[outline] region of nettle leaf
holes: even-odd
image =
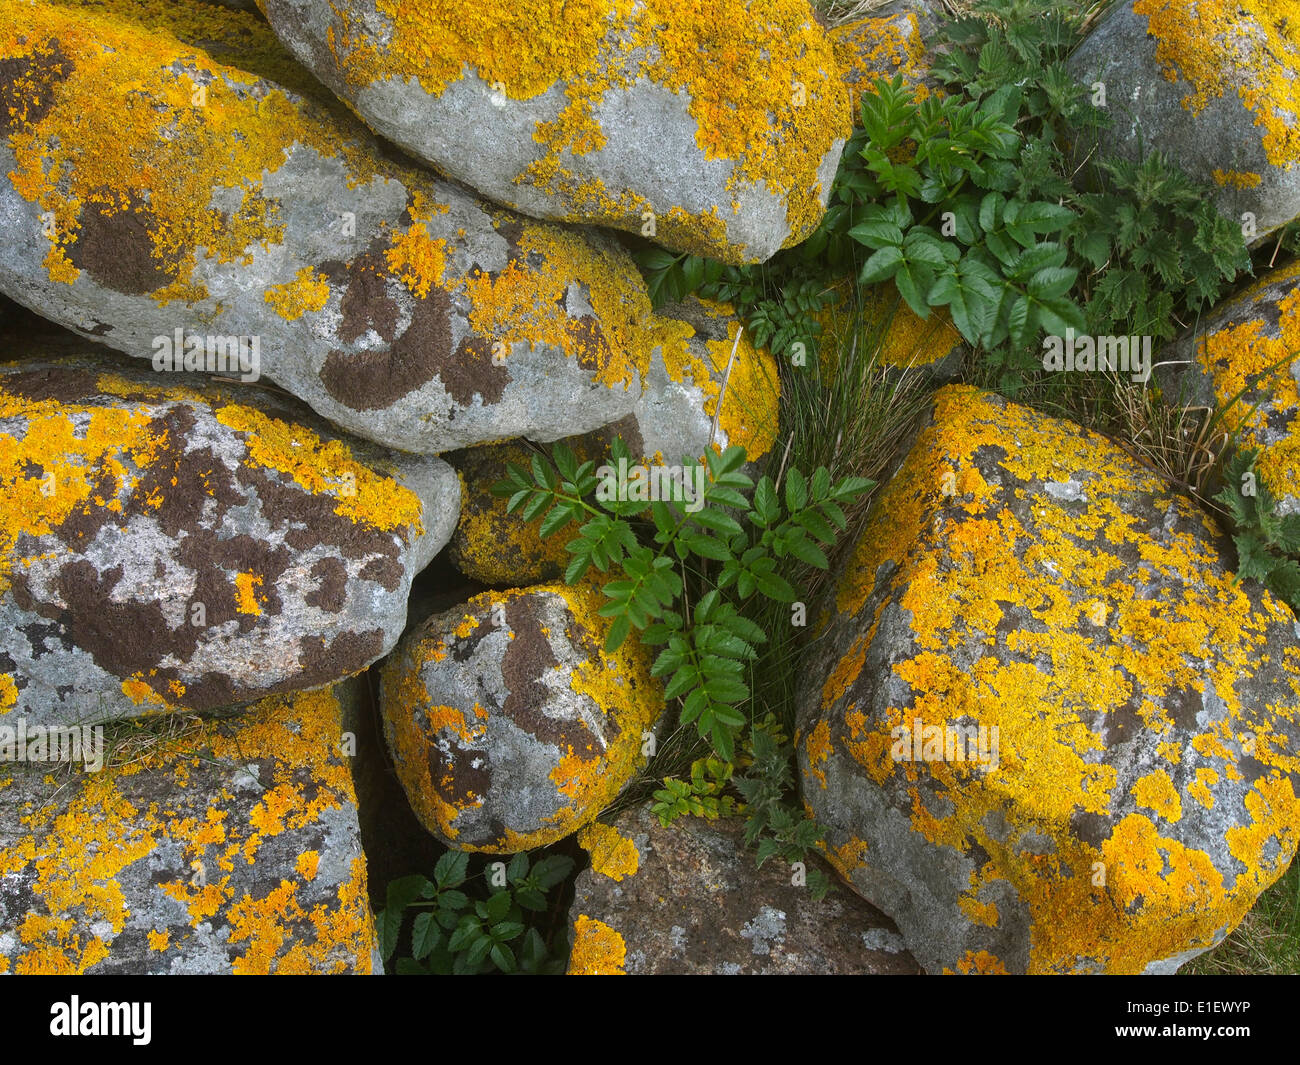
[[[1238,557],[1238,576],[1243,579],[1251,579],[1263,581],[1275,564],[1275,560],[1267,546],[1258,536],[1251,532],[1243,532],[1233,537]]]

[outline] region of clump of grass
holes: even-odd
[[[1287,872],[1263,894],[1235,931],[1217,947],[1194,959],[1179,972],[1184,975],[1294,975],[1300,973],[1300,863],[1293,862]]]

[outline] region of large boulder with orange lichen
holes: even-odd
[[[199,4],[182,19],[144,4],[136,17],[117,0],[37,4],[0,0],[0,251],[0,291],[51,320],[155,365],[266,376],[348,431],[391,447],[427,454],[522,435],[546,441],[597,428],[632,412],[650,353],[648,294],[630,255],[606,235],[533,222],[478,201],[458,187],[396,162],[356,120],[266,78],[220,63],[196,44],[209,21],[227,59],[239,47],[232,23],[247,29],[252,68],[278,73],[255,16]]]
[[[1300,23],[1291,4],[1272,0],[1117,0],[1068,60],[1070,72],[1099,98],[1098,85],[1105,86],[1105,108],[1114,118],[1112,127],[1101,134],[1101,150],[1133,158],[1160,150],[1186,173],[1214,190],[1214,202],[1224,216],[1243,226],[1249,241],[1300,217]]]
[[[485,196],[535,217],[608,226],[650,236],[665,246],[735,263],[761,261],[812,234],[824,212],[849,125],[846,93],[832,49],[806,0],[571,0],[566,5],[524,0],[489,8],[462,0],[415,4],[401,0],[259,0],[271,25],[301,61],[380,133]]]
[[[800,684],[797,746],[804,800],[827,831],[827,855],[857,891],[895,919],[912,953],[929,972],[1167,972],[1222,940],[1295,855],[1300,811],[1300,640],[1291,610],[1254,584],[1235,581],[1219,529],[1172,487],[1101,436],[974,389],[945,387],[835,580]]]
[[[357,692],[353,684],[334,689],[267,698],[239,717],[199,722],[153,735],[145,731],[98,750],[103,762],[63,768],[29,762],[0,765],[0,974],[277,974],[376,973],[382,971],[367,893],[367,869],[360,842],[356,802],[341,723],[345,705]]]
[[[252,386],[221,387],[198,375],[155,375],[125,360],[86,357],[0,365],[0,725],[20,718],[29,726],[105,721],[165,709],[205,711],[246,703],[272,693],[318,687],[362,670],[393,647],[403,630],[411,581],[445,543],[455,525],[459,502],[454,472],[439,459],[401,454],[341,437],[302,406],[275,392]]]
[[[835,892],[815,901],[805,880],[784,863],[772,859],[756,870],[753,852],[746,845],[744,819],[681,817],[665,827],[645,804],[619,813],[609,824],[594,822],[579,833],[576,840],[591,856],[591,866],[578,875],[570,914],[573,944],[569,974],[663,975],[668,974],[775,975],[808,974],[913,974],[920,971],[891,922],[875,908],[848,892]]]
[[[610,655],[602,652],[609,625],[597,612],[604,598],[592,587],[554,584],[478,595],[459,608],[435,615],[408,634],[382,669],[381,712],[396,771],[417,816],[429,831],[455,849],[504,853],[530,849],[561,840],[596,818],[646,762],[646,751],[665,705],[661,685],[650,676],[650,655],[634,638]]]
[[[1244,292],[1218,306],[1164,351],[1154,373],[1167,401],[1222,414],[1221,430],[1231,434],[1236,446],[1259,450],[1255,472],[1277,499],[1280,515],[1300,514],[1300,345],[1300,266],[1299,262],[1269,273]],[[1249,481],[1232,488],[1249,491]]]

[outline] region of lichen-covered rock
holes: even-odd
[[[835,26],[829,33],[835,56],[842,69],[854,122],[858,121],[858,104],[862,93],[873,86],[877,77],[890,80],[897,74],[915,88],[916,98],[922,100],[930,96],[938,86],[929,73],[930,60],[927,44],[938,28],[934,9],[938,0],[895,0],[871,11],[868,16]]]
[[[1296,387],[1300,366],[1300,262],[1269,273],[1245,292],[1219,306],[1163,352],[1155,373],[1167,400],[1222,413],[1221,431],[1231,433],[1238,446],[1259,449],[1255,467],[1264,484],[1277,496],[1280,514],[1300,513],[1300,388]]]
[[[192,368],[225,368],[238,341],[251,366],[347,430],[397,449],[431,453],[521,435],[546,441],[599,427],[631,413],[650,353],[648,293],[631,257],[609,237],[525,220],[479,203],[455,186],[392,162],[359,123],[267,80],[215,61],[195,43],[207,18],[225,48],[235,48],[230,21],[256,22],[249,14],[196,5],[185,20],[131,17],[116,3],[38,4],[0,0],[0,278],[0,290],[53,321],[159,366],[186,355]],[[265,70],[265,43],[253,35],[252,52]]]
[[[433,616],[410,633],[382,669],[381,710],[396,770],[417,816],[433,834],[455,849],[507,853],[539,847],[562,839],[596,818],[646,762],[644,739],[654,731],[665,704],[660,684],[650,676],[650,655],[634,638],[610,655],[602,653],[609,623],[596,612],[604,598],[591,587],[554,584],[478,595],[458,609]]]
[[[798,753],[805,802],[827,832],[828,857],[862,895],[893,917],[917,960],[930,972],[1167,972],[1224,938],[1295,854],[1300,812],[1300,645],[1295,618],[1282,602],[1228,571],[1219,530],[1170,486],[1103,437],[973,389],[951,385],[937,393],[931,418],[882,494],[830,594],[821,635],[800,679]]]
[[[743,822],[732,818],[711,822],[687,816],[664,828],[646,804],[620,813],[610,824],[595,822],[578,833],[578,841],[591,855],[591,867],[579,874],[570,911],[572,950],[569,969],[571,975],[650,974],[897,974],[919,972],[891,921],[873,907],[843,890],[815,902],[795,869],[773,860],[756,869],[753,851],[745,847]]]
[[[1291,4],[1272,0],[1118,0],[1071,56],[1068,67],[1078,80],[1090,86],[1102,82],[1114,126],[1101,134],[1102,149],[1135,159],[1140,152],[1161,151],[1188,174],[1212,188],[1219,211],[1236,223],[1248,212],[1261,236],[1300,216],[1300,23]]]
[[[733,262],[760,261],[810,235],[821,219],[848,129],[846,94],[830,44],[804,0],[572,0],[566,5],[524,0],[488,10],[463,0],[411,4],[402,0],[261,0],[270,24],[295,54],[375,130],[486,196],[539,218],[603,225],[649,235],[665,246]]]
[[[130,736],[106,750],[100,771],[74,770],[0,763],[0,974],[370,973],[380,971],[352,780],[343,750],[340,701],[332,690],[263,699],[240,717],[193,723],[178,733]]]
[[[20,361],[0,367],[0,718],[15,710],[30,724],[68,724],[133,716],[162,708],[206,710],[254,701],[269,694],[321,686],[363,669],[393,647],[403,631],[410,582],[451,536],[459,503],[455,473],[440,459],[399,454],[341,437],[298,403],[256,386],[221,387],[198,375],[159,375],[99,358]]]

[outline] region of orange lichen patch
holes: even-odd
[[[222,6],[206,5],[201,7],[175,3],[171,0],[45,0],[57,6],[110,14],[114,20],[133,23],[146,32],[165,32],[185,44],[202,48],[210,54],[229,60],[241,70],[269,79],[303,96],[334,105],[331,94],[287,51],[265,22],[252,12]]]
[[[294,281],[266,289],[265,302],[271,305],[282,318],[288,321],[295,321],[308,311],[317,312],[324,308],[330,296],[330,289],[326,276],[315,272],[312,268],[306,267],[298,271]]]
[[[1162,770],[1156,770],[1138,780],[1133,786],[1132,793],[1138,806],[1154,811],[1167,821],[1172,822],[1178,821],[1182,815],[1181,799],[1167,773]]]
[[[271,417],[251,407],[229,404],[214,410],[215,419],[243,435],[248,454],[247,461],[288,476],[303,489],[315,495],[333,495],[338,501],[334,512],[356,523],[369,525],[385,532],[396,531],[406,543],[424,530],[420,520],[423,508],[418,496],[389,476],[357,461],[348,445],[339,439],[324,441],[310,429]]]
[[[13,674],[0,674],[0,715],[6,714],[12,711],[17,703],[18,691]]]
[[[669,379],[677,383],[690,383],[704,395],[702,410],[711,419],[716,416],[719,429],[726,434],[726,443],[744,445],[749,461],[757,461],[772,449],[778,430],[780,387],[776,363],[769,351],[755,349],[745,333],[736,344],[740,326],[729,304],[700,300],[696,303],[714,320],[727,322],[726,341],[699,338],[691,324],[674,317],[656,316],[651,326]],[[724,379],[727,385],[720,416],[716,413]]]
[[[981,902],[973,895],[967,894],[961,896],[958,901],[958,905],[972,923],[984,925],[991,927],[997,927],[1000,919],[998,908],[994,902]]]
[[[50,49],[58,49],[62,77],[47,87],[49,107],[28,115],[9,135],[16,165],[9,177],[17,193],[56,219],[47,266],[58,279],[70,280],[65,252],[76,245],[91,218],[114,219],[126,211],[147,234],[155,278],[150,289],[160,301],[197,298],[204,290],[192,278],[200,251],[222,263],[247,261],[252,247],[270,248],[284,237],[276,204],[259,194],[264,174],[278,172],[296,145],[344,160],[356,181],[368,181],[377,167],[342,137],[327,111],[309,112],[278,88],[218,62],[167,33],[90,4],[67,7],[2,0],[0,14],[0,60],[48,62]],[[232,210],[213,206],[213,192],[220,187],[239,197]]]
[[[536,521],[526,521],[519,512],[508,514],[507,499],[491,495],[491,485],[504,478],[508,462],[529,468],[532,452],[525,444],[508,442],[476,448],[456,464],[461,490],[460,518],[448,552],[454,565],[466,576],[489,585],[525,585],[559,578],[573,557],[565,548],[566,538],[562,532],[542,539]],[[597,460],[596,450],[582,447],[588,438],[565,442],[574,447],[581,461]]]
[[[577,842],[590,854],[592,871],[620,882],[625,876],[634,876],[639,867],[639,854],[634,842],[623,836],[614,827],[598,822],[593,822],[577,833]]]
[[[827,859],[842,875],[849,876],[853,870],[859,868],[867,861],[868,847],[866,842],[856,837],[850,837],[845,843],[835,848],[826,850]],[[812,811],[808,810],[809,817],[813,816]]]
[[[609,90],[629,88],[642,77],[684,96],[696,127],[696,144],[705,157],[737,160],[728,188],[761,183],[786,199],[794,239],[804,239],[821,216],[816,170],[835,138],[847,136],[847,97],[828,44],[804,0],[717,0],[706,8],[680,0],[571,0],[560,18],[551,0],[528,0],[491,14],[461,0],[441,0],[418,6],[379,0],[378,7],[389,23],[380,31],[337,7],[327,42],[348,83],[358,88],[382,78],[416,78],[435,97],[470,71],[509,99],[530,100],[558,84],[565,86],[566,104],[553,121],[540,121],[533,136],[547,151],[521,178],[545,185],[556,181],[563,160],[599,151],[608,140],[593,111]],[[604,187],[587,190],[577,181],[576,198],[609,198]]]
[[[1211,789],[1219,780],[1219,774],[1209,768],[1201,768],[1197,770],[1195,782],[1187,786],[1187,793],[1194,798],[1207,809],[1214,809],[1215,799]]]
[[[233,901],[234,864],[229,857],[215,864],[228,873],[216,877],[213,859],[195,856],[229,840],[228,856],[245,855],[246,870],[263,836],[314,826],[325,812],[356,802],[349,770],[337,753],[341,735],[341,707],[330,689],[262,700],[248,709],[236,723],[209,721],[182,743],[158,743],[135,761],[80,778],[76,795],[64,806],[22,807],[21,822],[31,834],[0,850],[0,875],[30,877],[35,905],[19,929],[20,952],[12,958],[15,971],[82,973],[110,955],[112,939],[122,932],[140,900],[125,897],[120,885],[125,872],[137,863],[151,860],[160,847],[181,847],[190,866],[181,878],[157,883],[158,891],[185,904],[192,924],[211,922],[230,925],[230,941],[253,940],[249,953],[235,964],[237,970],[285,969],[285,959],[303,954],[297,971],[337,971],[350,959],[368,965],[373,930],[364,887],[364,863],[354,862],[351,881],[339,888],[338,902],[308,915],[287,905],[297,888],[273,890],[266,899]],[[141,773],[166,778],[177,803],[184,800],[194,768],[215,760],[236,767],[257,763],[268,789],[247,820],[237,815],[232,793],[218,788],[188,817],[169,816],[154,803],[144,808],[126,797]],[[185,928],[181,925],[148,930],[149,948],[164,951]],[[309,883],[316,877],[319,852],[306,850],[296,861],[295,871]],[[85,931],[102,923],[111,931],[102,938]],[[303,934],[316,925],[316,939]]]
[[[153,427],[148,408],[108,408],[62,403],[52,399],[35,401],[6,392],[0,384],[0,418],[22,419],[26,424],[0,436],[0,490],[7,502],[0,516],[0,593],[9,587],[8,575],[14,566],[24,567],[28,561],[16,548],[21,537],[45,537],[75,514],[89,514],[94,507],[105,506],[129,497],[136,483],[136,471],[149,466],[167,437]],[[106,481],[109,497],[97,496]]]
[[[719,427],[726,435],[728,444],[745,446],[748,460],[757,461],[770,452],[777,437],[780,384],[775,359],[766,349],[755,350],[746,333],[736,345],[739,322],[731,321],[726,341],[706,341],[719,382],[725,377],[728,365],[731,371],[718,422]],[[711,418],[717,413],[717,400],[715,396],[705,402],[704,411]],[[736,357],[730,360],[734,348]]]
[[[1295,420],[1300,407],[1300,391],[1290,370],[1300,349],[1300,284],[1296,284],[1276,304],[1276,326],[1268,326],[1272,316],[1262,307],[1258,316],[1223,328],[1198,340],[1197,359],[1210,378],[1227,432],[1240,433],[1240,445],[1261,450],[1256,466],[1262,480],[1276,495],[1300,495],[1300,432],[1295,432]],[[1270,275],[1236,300],[1233,307],[1248,307],[1261,287],[1300,279],[1300,263]],[[1280,420],[1286,424],[1287,434],[1276,440],[1268,430]]]
[[[256,589],[262,587],[264,577],[245,572],[241,572],[235,576],[236,594],[236,609],[238,613],[255,616],[260,616],[262,612]]]
[[[837,700],[858,678],[864,665],[869,643],[868,637],[864,635],[856,638],[848,650],[838,661],[827,677],[822,689],[823,704],[828,705]]]
[[[1260,875],[1265,870],[1279,874],[1284,871],[1290,856],[1295,853],[1300,832],[1295,815],[1297,797],[1289,779],[1274,775],[1258,781],[1246,795],[1245,803],[1250,819],[1249,823],[1232,825],[1227,831],[1226,837],[1230,853],[1245,865],[1258,880],[1260,891],[1275,879],[1274,875]]]
[[[231,838],[234,850],[268,832],[315,823],[323,812],[355,801],[350,775],[338,753],[342,709],[329,689],[256,702],[236,724],[208,722],[179,749],[160,743],[135,761],[79,778],[77,795],[65,806],[26,807],[21,822],[31,833],[0,852],[0,874],[19,875],[29,869],[36,904],[18,932],[23,949],[13,960],[16,972],[82,973],[108,956],[113,937],[121,933],[137,901],[122,895],[121,877],[135,862],[148,861],[162,845],[180,845],[188,857]],[[144,809],[125,797],[138,774],[151,774],[170,779],[170,787],[180,801],[201,758],[241,766],[257,761],[272,780],[264,801],[245,822],[234,813],[230,792],[217,791],[190,817],[169,817],[153,803]],[[240,913],[229,909],[231,876],[213,876],[212,861],[194,857],[184,878],[156,884],[162,893],[186,904],[193,925],[206,921],[229,922]],[[344,906],[341,916],[364,933],[370,919],[363,892],[359,905]],[[183,927],[163,927],[148,931],[149,948],[161,951]],[[309,779],[315,786],[308,801],[295,787],[293,779]],[[111,932],[106,941],[84,930],[105,921]],[[337,952],[342,940],[316,943],[322,951]],[[367,947],[355,956],[369,960]],[[304,875],[304,855],[297,867]]]
[[[823,378],[832,379],[837,371],[839,353],[851,347],[855,339],[861,350],[873,353],[877,365],[903,368],[934,365],[948,355],[963,341],[945,308],[933,308],[928,319],[923,320],[886,285],[877,285],[863,291],[841,284],[836,290],[837,298],[816,315],[823,329],[819,345],[819,361]]]
[[[828,723],[824,720],[820,720],[809,733],[806,742],[809,769],[818,780],[822,788],[828,787],[823,765],[832,752],[832,747]]]
[[[231,943],[246,945],[231,969],[236,974],[271,974],[292,975],[368,971],[373,929],[366,899],[364,859],[356,858],[352,862],[350,879],[339,886],[339,907],[318,904],[307,911],[298,899],[300,887],[285,880],[260,899],[247,894],[230,907]],[[308,928],[315,932],[308,938],[301,934]]]
[[[1300,35],[1290,0],[1195,0],[1194,4],[1167,0],[1134,0],[1132,11],[1147,19],[1147,33],[1156,39],[1156,58],[1167,81],[1185,80],[1191,87],[1181,103],[1194,114],[1199,113],[1213,100],[1234,89],[1244,107],[1252,113],[1268,162],[1288,169],[1300,160]]]
[[[1282,686],[1269,714],[1295,723],[1300,702],[1300,665],[1288,658],[1279,676],[1264,651],[1277,627],[1295,623],[1285,605],[1266,592],[1253,600],[1223,568],[1215,530],[1203,515],[1108,440],[968,387],[948,387],[936,393],[933,421],[923,426],[911,453],[875,504],[835,591],[837,614],[858,632],[870,630],[890,605],[900,607],[913,647],[892,660],[893,680],[907,695],[871,717],[857,707],[871,678],[854,680],[857,649],[846,635],[826,663],[823,706],[835,750],[848,752],[877,782],[905,788],[913,829],[935,844],[989,854],[969,893],[977,901],[994,878],[1011,884],[1032,920],[1029,972],[1067,971],[1086,963],[1109,972],[1141,972],[1151,960],[1212,943],[1282,871],[1295,848],[1300,812],[1289,778],[1300,766],[1282,724],[1270,730],[1257,707],[1243,703],[1243,680],[1255,678]],[[1190,801],[1212,804],[1218,782],[1240,781],[1247,735],[1253,737],[1252,757],[1266,768],[1245,801],[1250,823],[1238,827],[1228,843],[1246,869],[1228,873],[1171,834]],[[892,763],[887,756],[891,728],[918,722],[925,728],[970,722],[999,733],[997,767],[952,760]],[[1181,790],[1163,768],[1122,789],[1106,752],[1117,727],[1142,729],[1196,783]],[[1222,721],[1173,750],[1174,717],[1197,692],[1208,699],[1212,687]],[[1097,846],[1081,841],[1071,825],[1081,813],[1116,819],[1115,834]],[[1171,515],[1162,534],[1129,506],[1140,498]],[[1053,841],[1048,855],[1020,846],[1027,836]],[[1097,862],[1107,871],[1103,888],[1090,880]],[[990,817],[1007,828],[994,836]],[[1046,484],[1074,486],[1054,494]]]
[[[956,972],[951,969],[944,969],[945,975],[961,974],[966,975],[1008,975],[1007,971],[1001,960],[989,952],[984,950],[978,951],[968,951],[964,957],[957,963]]]
[[[137,673],[122,681],[120,686],[123,694],[138,706],[150,705],[165,709],[171,709],[173,704],[160,694],[150,682],[144,679],[145,674]],[[151,670],[148,675],[156,675],[156,670]]]
[[[1230,170],[1216,169],[1212,173],[1214,181],[1221,187],[1226,187],[1230,186],[1237,189],[1256,188],[1262,184],[1262,176],[1254,172],[1245,172]]]
[[[626,945],[621,935],[607,924],[580,914],[575,921],[575,939],[567,971],[567,975],[625,975]]]
[[[612,654],[576,661],[570,670],[554,666],[573,691],[584,698],[588,718],[602,722],[603,743],[551,741],[555,760],[547,781],[562,802],[541,828],[522,832],[507,826],[490,843],[471,843],[462,838],[456,823],[463,811],[482,806],[486,798],[455,779],[455,759],[447,761],[441,745],[450,741],[462,761],[483,748],[492,719],[489,711],[475,703],[472,725],[458,707],[431,707],[421,674],[425,666],[444,660],[457,643],[492,621],[500,608],[522,597],[559,595],[568,611],[568,634],[587,650],[602,646],[610,623],[596,612],[603,597],[586,583],[573,586],[552,584],[483,593],[468,601],[463,623],[452,632],[407,642],[400,656],[384,670],[386,731],[408,795],[425,824],[465,850],[511,853],[547,845],[567,837],[597,817],[647,759],[642,750],[643,734],[653,727],[664,707],[661,684],[650,676],[651,655],[638,641],[630,640]],[[443,764],[442,779],[435,779],[433,766]],[[483,768],[490,771],[490,758],[483,758]]]
[[[319,865],[320,855],[318,851],[310,850],[300,854],[295,863],[295,868],[299,875],[309,882],[315,879]]]
[[[404,283],[409,291],[420,298],[426,297],[432,287],[441,285],[446,264],[446,244],[443,240],[430,237],[424,224],[420,223],[413,226],[404,233],[398,232],[393,235],[392,246],[384,253],[389,270]]]

